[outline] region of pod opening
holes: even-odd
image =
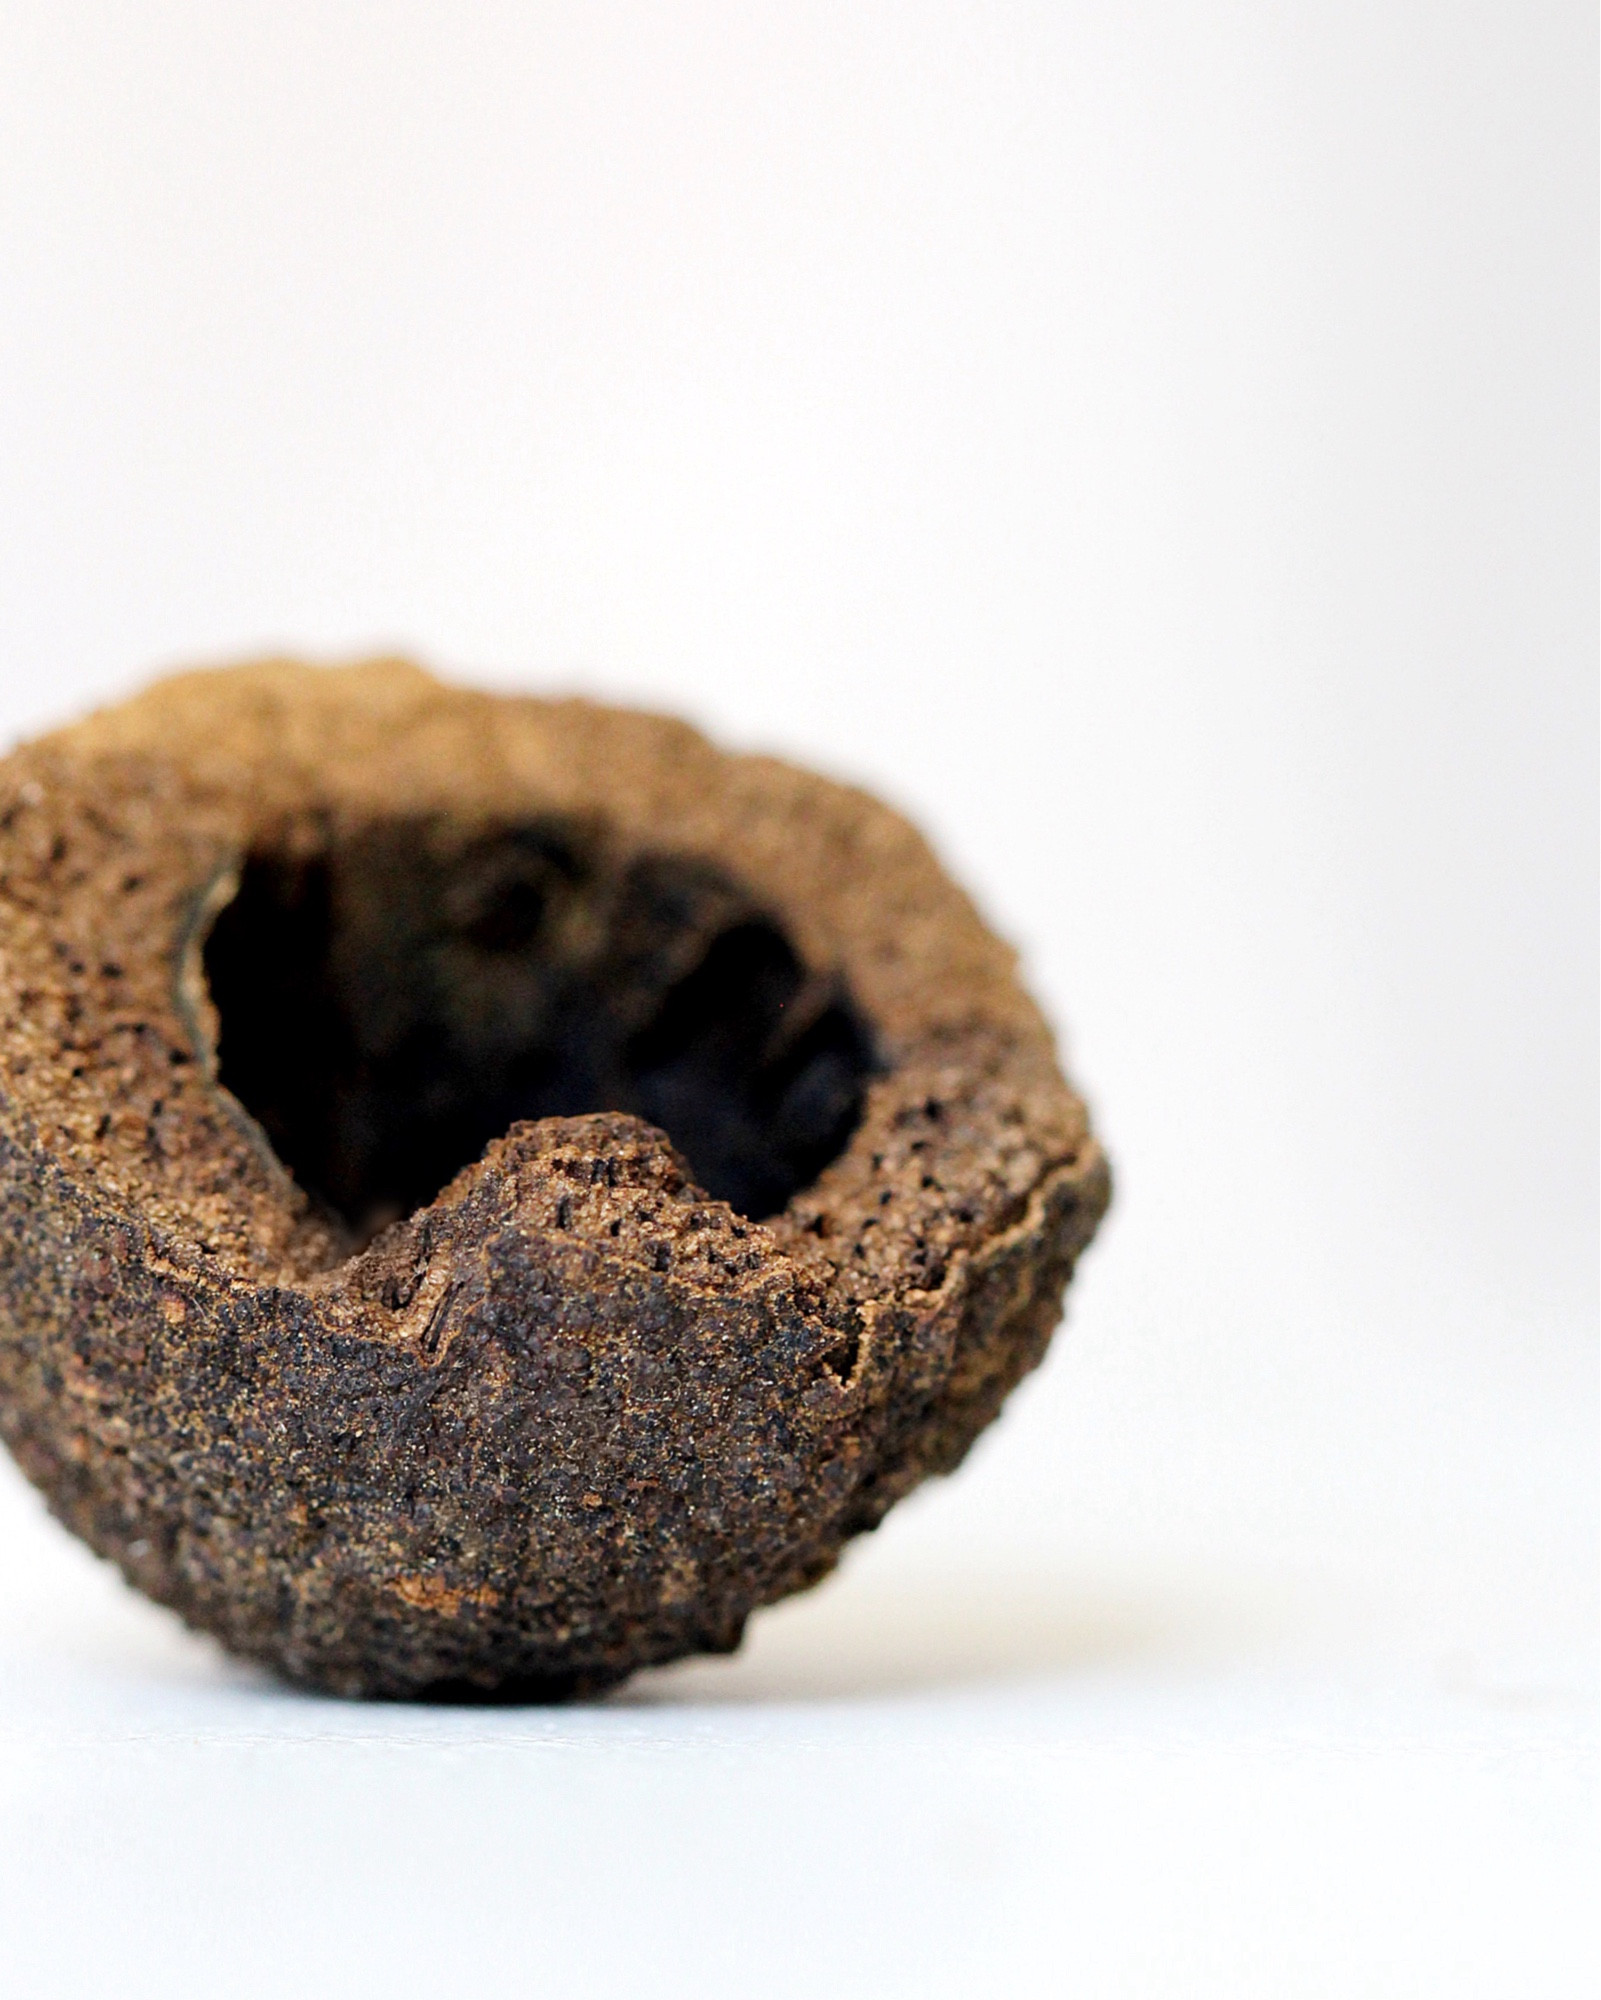
[[[218,1079],[257,1120],[297,1182],[344,1217],[359,1240],[422,1206],[515,1121],[606,1110],[634,1113],[666,1131],[706,1190],[752,1220],[778,1212],[840,1153],[858,1122],[873,1061],[871,1029],[839,979],[807,968],[781,924],[729,874],[695,856],[617,853],[602,826],[568,818],[469,828],[436,819],[399,818],[250,853],[203,946],[203,968],[218,1018]]]

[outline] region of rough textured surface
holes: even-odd
[[[768,759],[722,755],[682,723],[580,703],[496,698],[442,686],[402,662],[326,671],[285,663],[180,677],[16,753],[0,766],[0,1429],[59,1517],[157,1601],[298,1681],[350,1694],[579,1693],[689,1651],[733,1648],[751,1609],[824,1576],[842,1546],[927,1475],[951,1469],[1047,1343],[1073,1263],[1107,1204],[1107,1169],[1011,960],[909,825],[870,797]]]

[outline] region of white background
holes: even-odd
[[[356,1708],[284,1694],[180,1632],[52,1527],[9,1466],[0,1482],[0,1993],[55,1994],[1265,1995],[1578,1996],[1594,1979],[1595,1588],[1594,35],[1589,8],[1540,0],[1060,0],[1054,5],[273,4],[10,0],[0,10],[0,729],[13,738],[178,665],[283,648],[327,658],[398,646],[461,678],[642,700],[871,784],[913,812],[1023,952],[1114,1154],[1120,1192],[1051,1357],[957,1479],[911,1502],[817,1594],[762,1617],[740,1659],[668,1670],[601,1707],[501,1713]]]

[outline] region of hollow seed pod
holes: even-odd
[[[346,1694],[553,1696],[602,1689],[648,1663],[736,1645],[750,1610],[814,1581],[919,1480],[953,1468],[1049,1339],[1069,1274],[1108,1201],[1107,1168],[1011,959],[907,822],[868,796],[766,758],[720,754],[683,723],[571,701],[494,698],[386,661],[332,671],[281,663],[180,677],[16,752],[0,766],[0,1431],[59,1517],[152,1598],[294,1681]]]

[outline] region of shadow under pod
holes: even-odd
[[[742,1651],[726,1659],[691,1659],[641,1674],[609,1700],[615,1704],[842,1702],[1148,1670],[1249,1647],[1262,1625],[1262,1609],[1174,1589],[1119,1592],[1105,1584],[1052,1576],[952,1576],[944,1580],[845,1578],[752,1617]]]

